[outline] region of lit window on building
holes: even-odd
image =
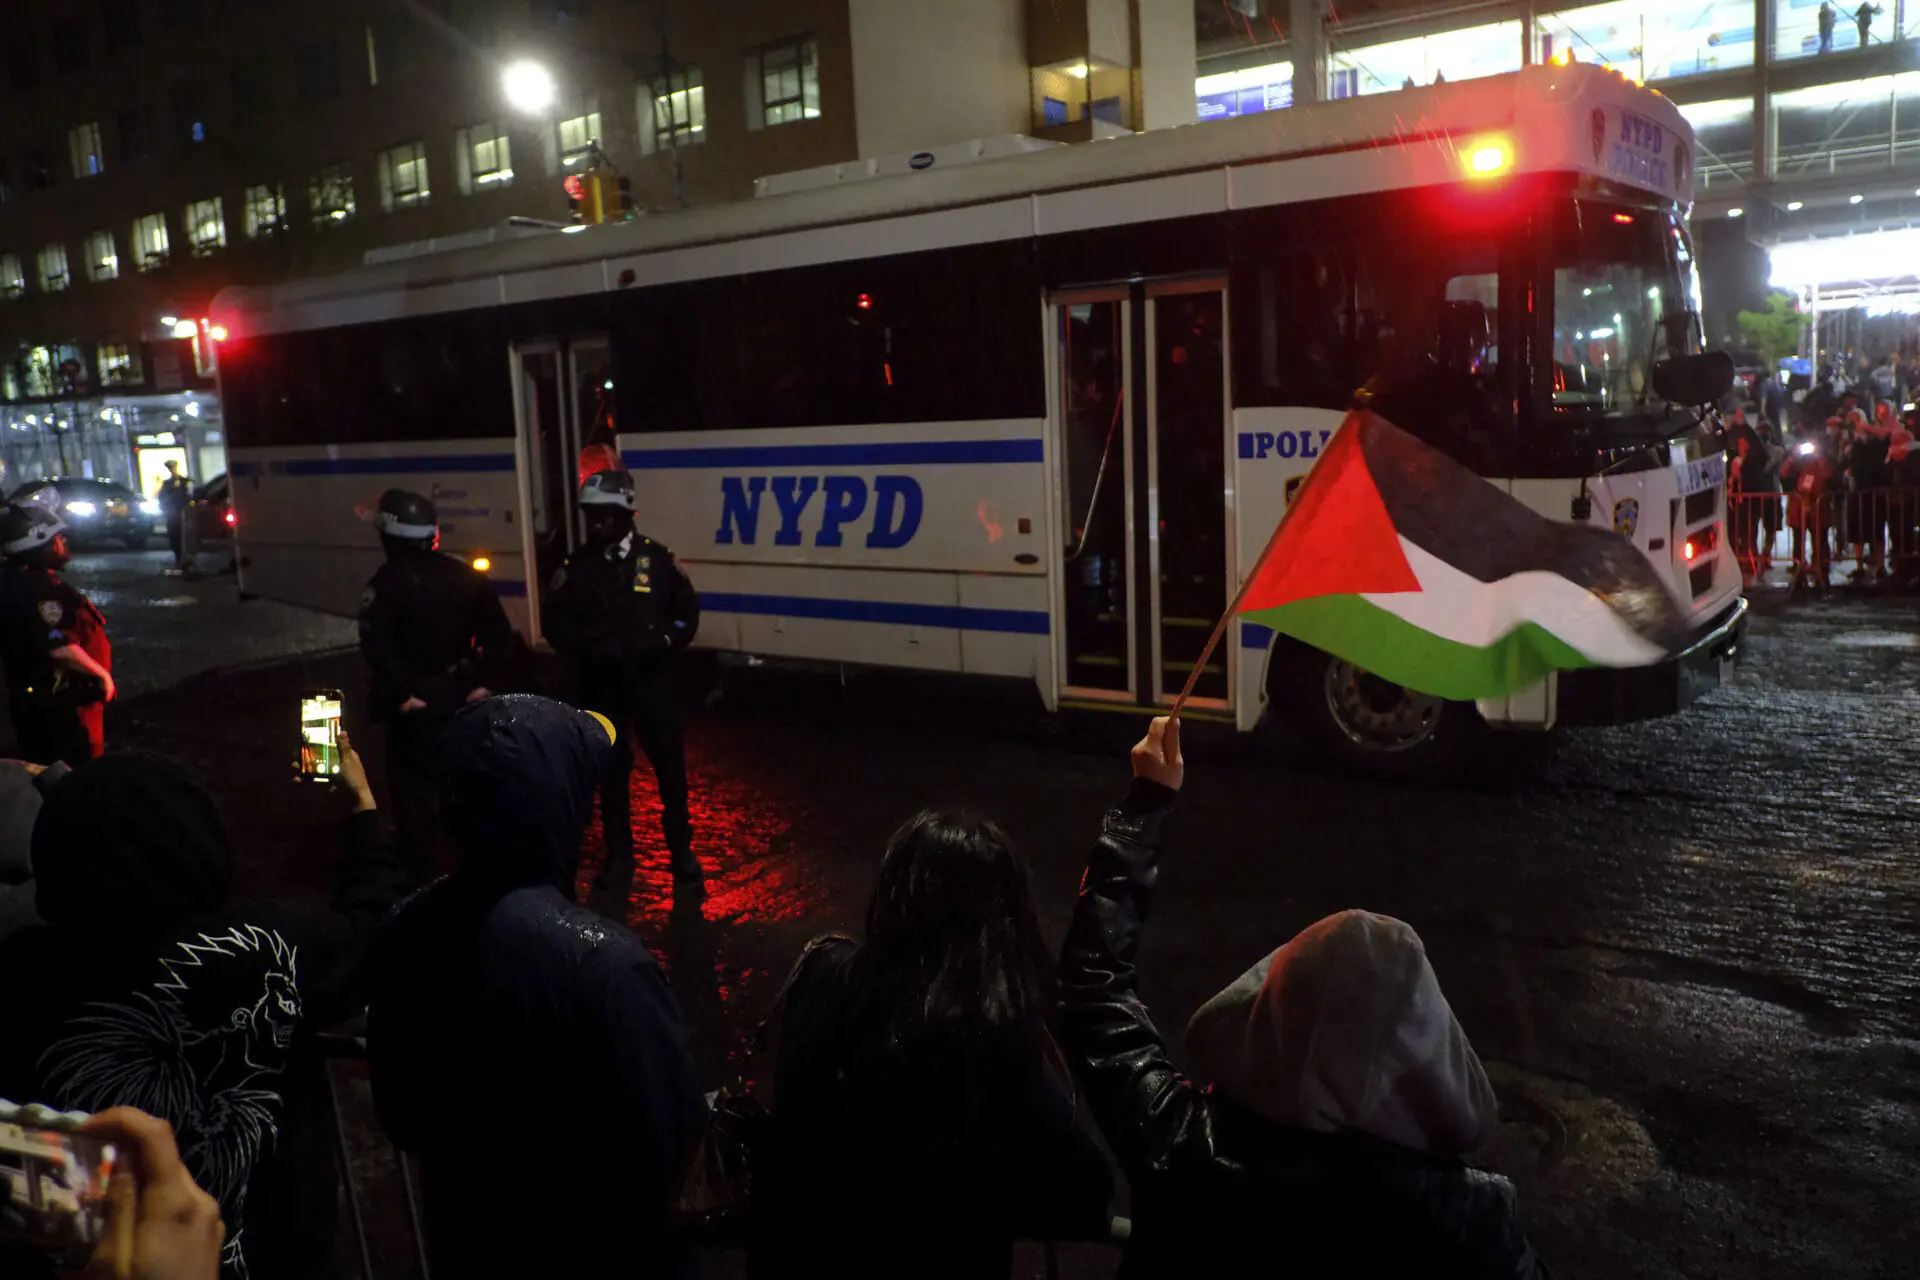
[[[155,270],[166,265],[170,255],[170,241],[164,213],[153,213],[134,220],[132,231],[132,246],[136,270],[143,272]]]
[[[100,125],[96,122],[88,122],[69,130],[69,148],[73,174],[77,179],[100,174],[104,169]]]
[[[563,164],[572,166],[585,157],[591,147],[598,145],[601,138],[602,117],[599,111],[595,110],[582,115],[559,121],[557,128],[557,136]]]
[[[1329,55],[1330,98],[1364,96],[1451,81],[1462,81],[1520,70],[1522,63],[1521,25],[1516,21],[1496,23],[1348,49],[1336,49]]]
[[[343,162],[320,170],[310,179],[308,187],[309,206],[314,224],[320,227],[346,222],[352,218],[356,211],[353,183],[350,166]]]
[[[461,166],[460,185],[467,194],[484,188],[509,185],[513,180],[510,138],[500,126],[491,122],[483,122],[457,132],[455,136],[455,155]]]
[[[381,201],[383,210],[390,212],[396,209],[427,204],[430,197],[428,166],[424,144],[416,141],[384,151],[378,156]]]
[[[1539,61],[1569,61],[1607,66],[1637,80],[1650,81],[1751,67],[1754,61],[1754,8],[1751,0],[1704,0],[1697,6],[1680,7],[1649,0],[1613,0],[1607,3],[1542,14],[1537,19]],[[1803,12],[1811,31],[1817,6],[1807,6]],[[1781,21],[1790,24],[1794,15],[1782,14]]]
[[[1289,107],[1292,103],[1292,62],[1282,61],[1236,71],[1200,76],[1196,82],[1198,118],[1203,121],[1252,114]]]
[[[113,235],[109,230],[98,230],[89,234],[86,240],[87,262],[89,278],[94,282],[105,282],[117,279],[119,274],[119,259]]]
[[[66,250],[63,244],[55,243],[43,247],[37,255],[39,283],[43,292],[50,293],[64,291],[69,287],[68,262]]]
[[[666,150],[703,143],[705,139],[705,107],[702,74],[699,68],[690,67],[652,81],[644,88],[643,115],[650,115],[650,126],[642,129],[643,151]]]
[[[96,360],[100,385],[107,386],[133,384],[141,381],[141,373],[134,348],[130,344],[118,343],[100,344],[96,352]]]
[[[24,296],[26,291],[26,283],[21,256],[16,253],[0,254],[0,296],[4,296],[7,300],[16,300]]]
[[[222,198],[215,197],[191,203],[185,208],[185,224],[192,253],[197,257],[207,256],[225,247],[227,241]]]
[[[785,41],[763,48],[748,58],[748,80],[759,87],[761,98],[761,116],[763,124],[770,126],[820,117],[817,42],[810,36]]]
[[[286,205],[283,187],[278,183],[248,186],[245,193],[245,229],[249,240],[276,235],[285,228]]]

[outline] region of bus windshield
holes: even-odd
[[[1553,236],[1552,407],[1555,419],[1622,442],[1666,435],[1670,408],[1654,391],[1651,372],[1656,361],[1701,350],[1691,246],[1678,219],[1658,211],[1592,200],[1575,200],[1564,207]]]

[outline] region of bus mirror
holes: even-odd
[[[1734,378],[1734,364],[1726,352],[1715,351],[1702,354],[1676,357],[1655,362],[1652,373],[1653,388],[1668,403],[1687,406],[1704,406],[1716,403],[1731,390]]]

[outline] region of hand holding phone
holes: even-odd
[[[111,1141],[123,1157],[110,1175],[106,1224],[85,1274],[85,1280],[216,1280],[225,1228],[217,1201],[194,1182],[182,1163],[169,1125],[136,1109],[121,1106],[89,1118],[82,1127],[86,1135]]]
[[[342,759],[340,781],[354,796],[356,812],[371,811],[377,807],[363,761],[352,745],[348,734],[343,729],[339,736]]]

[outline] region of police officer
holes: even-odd
[[[586,541],[554,576],[542,608],[542,632],[568,666],[580,706],[604,714],[617,728],[615,748],[599,794],[606,858],[596,888],[624,894],[633,875],[630,784],[634,741],[638,741],[655,773],[663,809],[662,824],[677,892],[700,893],[703,872],[692,852],[685,760],[675,698],[676,655],[693,641],[699,622],[698,596],[666,547],[638,533],[634,521],[634,486],[630,474],[607,469],[590,476],[579,491]]]
[[[415,882],[424,881],[434,869],[438,839],[436,747],[441,731],[462,704],[490,697],[490,685],[501,681],[515,654],[515,637],[492,583],[464,561],[437,552],[439,534],[435,504],[420,494],[394,489],[383,494],[372,517],[388,559],[365,588],[360,611],[360,647],[372,671],[372,716],[386,725],[389,783],[400,851]]]
[[[102,753],[105,703],[115,698],[110,645],[103,616],[84,595],[65,581],[58,572],[72,559],[59,514],[34,503],[17,503],[0,510],[0,547],[7,557],[0,569],[0,660],[4,661],[11,712],[25,759],[42,765],[60,761],[76,766]]]

